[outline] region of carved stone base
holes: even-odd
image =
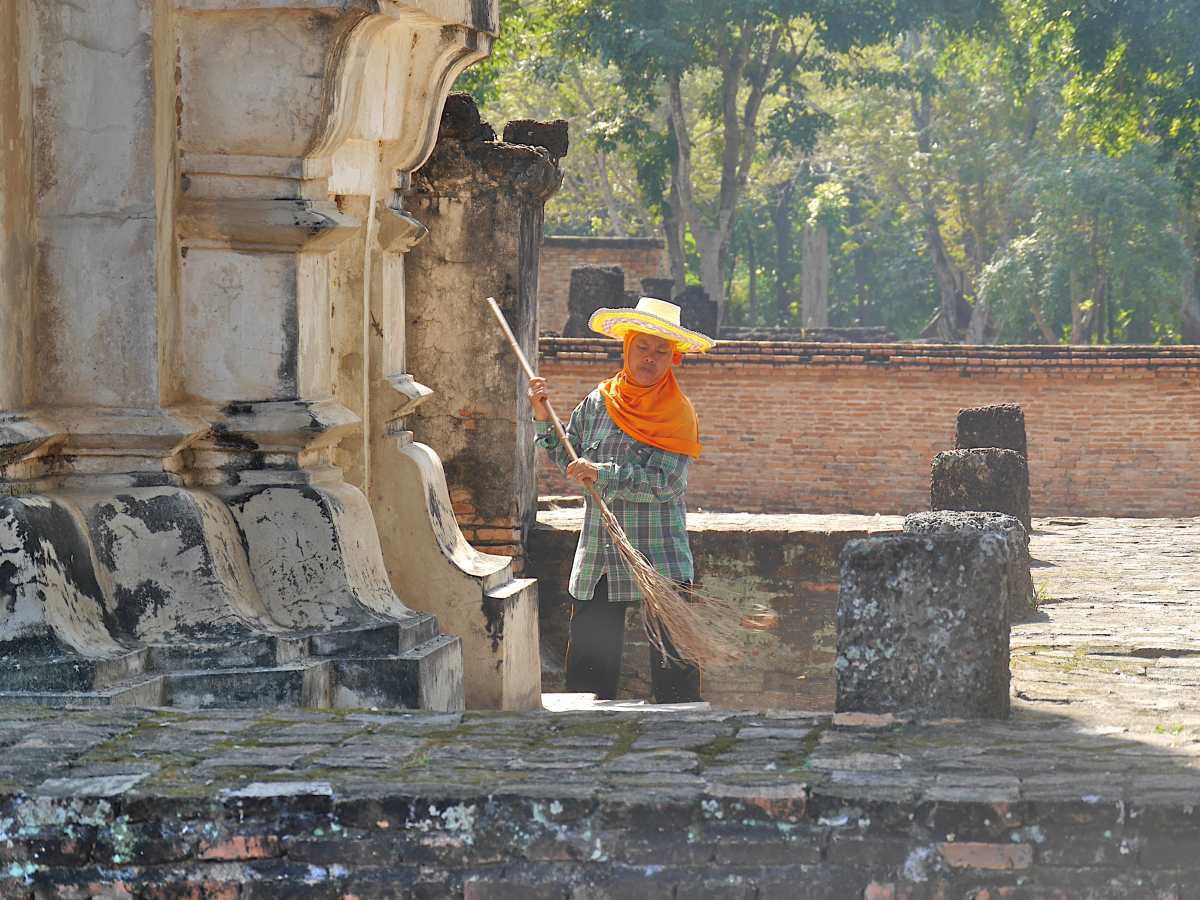
[[[388,586],[373,520],[362,494],[349,485],[339,483],[236,487],[218,493],[173,486],[0,498],[0,654],[0,702],[178,705],[187,708],[257,706],[385,706],[447,710],[463,708],[461,641],[439,633],[435,617],[405,608]]]
[[[465,540],[453,514],[440,459],[429,447],[412,441],[409,433],[402,431],[376,459],[372,498],[391,583],[401,590],[407,606],[436,612],[443,628],[463,641],[465,694],[468,708],[522,710],[541,709],[541,681],[537,611],[537,588],[534,579],[514,579],[510,558],[476,552]]]

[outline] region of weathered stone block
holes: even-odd
[[[506,125],[503,132],[503,142],[543,148],[548,152],[552,160],[556,162],[567,155],[569,148],[569,129],[567,121],[560,119],[549,122],[540,122],[535,120],[522,119],[510,121]]]
[[[995,448],[945,450],[933,459],[931,479],[931,510],[985,511],[998,512],[1013,516],[1029,531],[1031,527],[1029,481],[1026,458],[1017,451]]]
[[[1022,408],[1014,404],[1000,404],[959,410],[956,425],[956,449],[967,449],[992,447],[1013,450],[1027,457],[1027,445],[1024,415]]]
[[[719,313],[718,306],[701,287],[693,285],[685,288],[674,300],[681,308],[681,322],[683,326],[713,336],[717,336]]]
[[[673,299],[674,285],[674,279],[668,278],[658,278],[653,277],[641,279],[642,296],[669,301]]]
[[[599,308],[620,308],[630,305],[627,301],[624,289],[624,273],[619,267],[586,266],[572,269],[568,301],[568,319],[563,331],[563,337],[583,337],[594,336],[587,326],[590,316]]]
[[[439,139],[452,139],[466,141],[495,141],[496,133],[493,127],[482,119],[476,103],[471,95],[459,92],[449,94],[444,105],[439,128]]]
[[[900,535],[850,541],[841,555],[841,579],[837,615],[837,711],[906,712],[926,717],[1005,718],[1009,710],[1009,636],[1007,608],[1012,561],[1012,546],[1006,536],[989,531],[973,535],[937,536]]]
[[[915,514],[905,517],[903,528],[906,533],[933,536],[967,536],[990,532],[1000,534],[1009,542],[1012,555],[1012,563],[1009,575],[1010,594],[1008,600],[1009,622],[1019,621],[1033,608],[1034,590],[1030,573],[1029,534],[1016,518],[1000,513],[940,510]]]

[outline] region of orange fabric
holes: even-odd
[[[644,387],[635,383],[626,363],[619,373],[599,385],[609,415],[622,431],[636,440],[659,449],[699,457],[701,451],[697,418],[691,403],[681,389],[670,368],[655,385]],[[625,359],[629,356],[630,344],[639,332],[627,332],[624,337]],[[672,366],[681,363],[682,355],[677,349],[673,355]]]

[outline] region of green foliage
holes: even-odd
[[[1030,340],[1030,311],[1035,304],[1054,333],[1070,333],[1073,301],[1084,315],[1098,314],[1088,339],[1121,343],[1178,341],[1175,313],[1187,256],[1179,230],[1177,189],[1144,149],[1119,159],[1091,152],[1064,169],[1059,159],[1041,160],[1018,185],[1019,200],[1032,211],[1030,233],[1018,236],[998,252],[980,278],[979,293],[999,315],[1002,338],[1013,341]],[[1072,297],[1073,284],[1079,296]]]
[[[1077,338],[1095,341],[1177,341],[1190,203],[1200,189],[1200,19],[1193,0],[996,0],[817,0],[502,0],[503,30],[492,58],[459,82],[477,96],[487,118],[568,118],[573,132],[564,188],[547,206],[547,230],[558,233],[653,234],[668,213],[678,148],[667,117],[664,79],[679,72],[691,138],[692,191],[704,221],[714,224],[732,189],[734,222],[725,273],[731,322],[796,324],[804,229],[819,227],[828,235],[830,324],[888,325],[903,338],[916,337],[940,305],[928,234],[931,212],[968,301],[989,311],[994,340],[1026,342]],[[752,139],[738,146],[749,155],[744,183],[728,186],[726,168],[729,128],[726,82],[731,56],[740,46],[747,50],[735,101],[741,116],[755,78],[765,86]],[[690,229],[683,234],[689,281],[698,279],[701,243]],[[922,101],[928,105],[929,123],[919,131],[915,115]]]

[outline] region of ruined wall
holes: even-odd
[[[28,402],[26,373],[29,363],[33,226],[32,198],[29,190],[32,157],[31,86],[26,73],[30,39],[28,19],[24,0],[0,0],[0,54],[0,408],[10,409],[23,407]]]
[[[689,538],[695,560],[698,589],[748,611],[757,605],[778,613],[779,625],[774,630],[742,632],[744,658],[735,664],[703,671],[702,698],[720,708],[833,710],[835,692],[836,614],[840,551],[848,540],[901,529],[899,518],[867,517],[749,516],[742,514],[690,515]],[[539,581],[539,627],[542,645],[543,691],[560,692],[565,689],[564,663],[569,626],[569,596],[566,590],[582,523],[582,508],[541,511],[529,542],[529,573]],[[649,649],[638,609],[628,614],[618,699],[650,699]]]
[[[415,176],[407,207],[429,230],[428,238],[412,250],[407,259],[409,364],[433,393],[407,421],[415,439],[432,447],[442,459],[454,509],[467,540],[484,551],[516,556],[513,569],[520,571],[523,534],[533,524],[536,500],[532,421],[525,380],[484,299],[494,295],[528,358],[536,355],[536,291],[544,202],[561,185],[562,173],[544,149],[496,141],[489,127],[481,123],[469,97],[454,95],[443,117],[442,132],[432,157]]]
[[[783,512],[900,514],[928,508],[930,463],[936,452],[953,447],[957,409],[997,403],[1018,403],[1026,413],[1033,515],[1200,516],[1200,483],[1195,476],[1195,460],[1200,441],[1200,349],[1185,347],[980,347],[886,344],[723,343],[706,356],[687,359],[678,378],[698,410],[705,451],[692,470],[688,498],[690,508]],[[566,411],[619,365],[619,345],[608,341],[543,339],[540,372],[549,379],[557,408]],[[576,492],[541,458],[541,492]]]
[[[584,265],[620,267],[624,272],[626,290],[637,291],[643,278],[662,277],[668,273],[663,240],[654,238],[624,238],[549,236],[543,239],[538,288],[538,328],[540,333],[561,334],[568,317],[568,301],[571,270]]]

